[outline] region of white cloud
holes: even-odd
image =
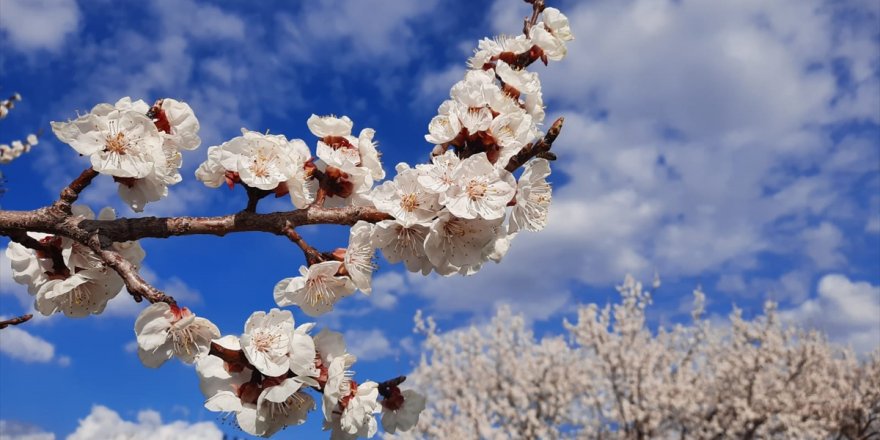
[[[472,278],[433,279],[414,283],[437,309],[481,311],[504,299],[534,315],[552,314],[563,307],[572,283],[607,286],[628,272],[647,280],[655,269],[667,279],[724,272],[748,277],[762,255],[785,256],[784,273],[799,273],[773,281],[774,292],[787,298],[803,298],[807,281],[819,269],[843,265],[844,228],[863,229],[867,212],[864,201],[851,200],[850,189],[859,189],[865,176],[877,169],[876,142],[856,135],[838,141],[823,126],[858,121],[879,122],[876,29],[868,20],[854,22],[838,18],[840,5],[814,0],[746,1],[603,0],[571,3],[566,12],[576,37],[564,62],[535,68],[542,77],[544,97],[552,114],[566,116],[565,126],[554,148],[560,160],[554,164],[554,173],[567,176],[566,184],[556,186],[547,230],[517,237],[502,265],[491,265]],[[498,32],[520,33],[522,10],[498,0],[489,14]],[[742,286],[730,277],[724,286],[728,291]],[[847,5],[869,9],[876,19],[877,5]],[[853,81],[837,81],[842,67]]]
[[[414,2],[403,2],[396,0],[331,0],[318,3],[309,3],[297,16],[281,15],[278,20],[284,32],[280,33],[290,55],[301,61],[312,59],[324,63],[329,67],[339,69],[360,62],[381,60],[385,66],[394,66],[407,63],[416,49],[415,40],[414,21],[429,16],[437,6],[437,0],[426,0]],[[330,45],[344,47],[346,55],[342,57],[334,57],[328,64],[326,56]]]
[[[0,30],[5,33],[10,43],[10,47],[25,53],[42,49],[52,51],[57,51],[64,45],[68,36],[78,29],[80,16],[80,12],[75,0],[3,0],[0,7]]]
[[[868,352],[880,347],[880,287],[866,282],[852,281],[843,274],[828,274],[819,281],[817,289],[818,296],[805,302],[799,306],[782,312],[783,317],[808,327],[824,331],[835,341],[851,344],[858,352]]]
[[[124,351],[128,353],[136,353],[138,348],[138,344],[136,340],[132,340],[127,343],[123,346]]]
[[[164,278],[160,278],[149,266],[145,265],[140,268],[140,273],[144,280],[156,287],[160,290],[186,305],[196,305],[202,303],[202,298],[199,292],[195,289],[191,287],[178,277],[174,276]],[[138,315],[147,304],[135,302],[125,287],[119,294],[108,302],[107,307],[98,317],[133,317]]]
[[[64,356],[59,358],[55,358],[55,346],[46,340],[31,334],[25,330],[16,326],[11,326],[0,331],[0,352],[11,358],[28,363],[47,363],[57,360],[60,366],[66,366],[70,364],[70,359]]]
[[[47,432],[38,426],[12,420],[0,420],[0,440],[55,440],[55,434]]]
[[[398,351],[393,347],[380,329],[362,330],[353,330],[345,330],[344,337],[348,350],[360,360],[367,361],[381,359],[390,355],[394,354]]]
[[[373,278],[372,283],[372,292],[368,299],[374,307],[378,309],[387,310],[393,309],[397,304],[397,296],[406,293],[406,286],[404,278],[401,273],[394,271],[387,271]]]
[[[843,243],[843,235],[839,229],[831,223],[823,222],[817,227],[805,230],[801,236],[806,243],[806,253],[811,258],[818,268],[825,269],[836,267],[846,263],[846,258],[840,253],[839,249]]]
[[[118,413],[104,406],[94,405],[89,415],[84,419],[80,420],[79,425],[75,432],[68,436],[66,440],[101,440],[111,438],[133,440],[184,440],[189,439],[196,440],[223,439],[223,434],[214,423],[210,422],[189,423],[184,421],[175,421],[166,424],[162,422],[161,416],[158,412],[151,410],[143,410],[138,413],[136,422],[123,420]]]

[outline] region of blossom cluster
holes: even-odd
[[[6,99],[0,100],[0,120],[6,117],[11,109],[15,107],[15,102],[21,101],[22,97],[19,93],[15,93]]]
[[[35,134],[29,134],[24,141],[19,140],[15,140],[8,144],[0,144],[0,164],[7,164],[24,154],[30,152],[31,148],[38,144],[38,136]]]
[[[36,250],[15,242],[9,243],[5,253],[11,262],[13,280],[28,287],[28,292],[35,297],[35,309],[46,316],[61,312],[70,317],[81,317],[101,313],[109,300],[115,297],[121,290],[124,284],[120,276],[89,248],[78,242],[66,237],[29,232],[30,239],[38,240],[41,249]],[[112,243],[111,249],[133,264],[138,265],[146,255],[138,242]],[[74,216],[89,220],[95,219],[94,212],[86,206],[74,205],[71,210]],[[99,220],[113,220],[116,213],[110,208],[104,208],[98,215]]]
[[[174,355],[187,364],[195,363],[202,391],[206,398],[205,407],[211,411],[234,413],[238,426],[250,434],[269,437],[285,427],[304,423],[309,412],[316,407],[315,399],[306,391],[311,389],[321,394],[320,404],[325,420],[325,429],[332,430],[332,438],[373,437],[379,427],[374,415],[381,412],[383,427],[387,432],[405,431],[414,427],[425,404],[425,397],[412,390],[401,391],[395,384],[380,384],[370,381],[355,383],[351,369],[357,358],[348,353],[341,334],[324,329],[314,337],[310,335],[314,322],[296,326],[291,311],[275,309],[268,312],[255,312],[248,318],[241,336],[228,335],[221,337],[218,329],[210,321],[195,316],[188,309],[157,302],[145,309],[138,318],[135,326],[139,355],[145,366],[156,368]]]
[[[182,150],[193,150],[202,143],[198,135],[200,125],[189,105],[171,98],[159,99],[152,107],[142,100],[133,101],[128,96],[112,104],[103,103],[95,106],[89,113],[69,122],[52,122],[52,128],[58,139],[68,144],[81,155],[88,156],[95,171],[112,177],[118,184],[119,195],[135,212],[141,212],[147,203],[157,201],[168,195],[168,186],[181,182]]]
[[[533,60],[561,60],[565,54],[565,42],[573,38],[566,17],[553,7],[543,10],[545,20],[531,27],[528,35],[481,41],[464,79],[453,86],[449,97],[429,125],[428,141],[436,144],[431,163],[412,167],[404,163],[397,165],[394,179],[372,186],[385,177],[373,137],[375,131],[366,127],[353,137],[353,121],[347,117],[311,115],[306,125],[317,140],[314,158],[304,140],[243,130],[242,135],[208,150],[208,159],[197,169],[196,177],[210,187],[241,185],[290,197],[293,205],[303,209],[317,202],[326,207],[371,206],[393,218],[374,224],[359,221],[352,229],[348,247],[300,268],[300,276],[280,280],[274,291],[278,306],[298,306],[311,317],[329,312],[337,301],[358,289],[369,295],[374,255],[378,248],[390,263],[403,263],[409,271],[445,275],[476,273],[487,260],[499,261],[509,249],[512,240],[521,230],[538,231],[545,227],[552,191],[546,179],[550,173],[549,161],[538,157],[526,163],[518,180],[507,168],[508,160],[540,137],[539,125],[543,123],[544,112],[538,75],[524,70]]]

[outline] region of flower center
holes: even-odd
[[[264,149],[259,149],[250,167],[250,169],[254,176],[260,178],[265,178],[269,177],[271,168],[275,158],[275,154],[271,152],[267,153]]]
[[[328,305],[333,303],[336,295],[329,285],[327,277],[321,276],[310,277],[306,282],[307,292],[306,299],[310,305],[314,306],[318,304]]]
[[[106,137],[105,146],[105,150],[114,153],[122,155],[122,154],[126,154],[128,147],[128,142],[122,132],[119,132],[114,135],[108,136]]]
[[[476,179],[472,179],[474,180],[469,181],[466,187],[466,191],[471,200],[475,200],[482,199],[486,195],[488,188],[485,182]]]
[[[407,212],[412,212],[419,207],[419,202],[416,194],[410,193],[412,194],[407,194],[403,195],[400,202],[400,206]]]
[[[270,419],[280,419],[288,417],[292,413],[302,412],[310,402],[305,398],[302,393],[298,391],[293,394],[284,401],[282,402],[272,402],[268,401],[265,403],[267,407],[267,412]]]
[[[278,333],[262,331],[259,331],[254,334],[252,339],[255,347],[259,351],[264,353],[268,352],[276,345],[280,338],[280,336]]]
[[[447,222],[443,227],[443,229],[447,236],[452,237],[461,237],[465,235],[466,231],[464,227],[458,219],[454,219]]]
[[[172,325],[169,333],[170,333],[175,351],[179,353],[186,353],[191,356],[193,347],[196,345],[193,325],[189,325],[179,328]]]

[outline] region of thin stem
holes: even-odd
[[[302,250],[308,266],[325,261],[321,253],[316,249],[307,243],[294,229],[291,225],[287,225],[283,230],[284,234],[285,235]]]
[[[77,200],[79,195],[91,182],[99,173],[90,167],[85,170],[66,187],[62,191],[59,200],[52,205],[53,208],[66,214],[70,214],[71,205]]]

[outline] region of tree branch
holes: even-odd
[[[3,329],[9,326],[13,326],[21,324],[30,320],[34,316],[31,314],[27,314],[20,316],[16,317],[6,320],[0,321],[0,329]]]

